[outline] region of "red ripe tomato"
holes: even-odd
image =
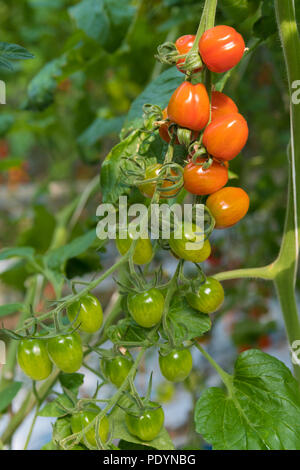
[[[186,128],[197,131],[201,130],[207,125],[210,114],[210,103],[206,88],[203,84],[198,84],[194,85],[186,80],[177,88],[171,97],[167,109],[168,117],[180,126]]]
[[[266,334],[259,337],[258,342],[258,347],[261,349],[266,349],[270,347],[272,343],[271,339],[269,335]]]
[[[238,113],[238,109],[236,105],[232,99],[223,93],[222,93],[218,91],[213,91],[212,93],[211,108],[212,113],[211,118],[213,120],[217,118],[225,115],[234,113]]]
[[[185,35],[180,37],[176,40],[175,45],[180,55],[186,54],[189,52],[193,45],[195,40],[196,35]],[[177,69],[183,73],[185,73],[185,72],[182,68],[182,64],[186,63],[185,62],[185,58],[181,58],[176,62]],[[202,67],[199,67],[201,68],[195,70],[195,72],[199,72],[200,71]]]
[[[224,25],[219,25],[204,32],[199,42],[199,51],[203,61],[211,72],[223,73],[236,66],[243,56],[245,48],[245,44],[242,36],[232,27]]]
[[[203,144],[206,148],[208,153],[209,154],[220,160],[231,160],[239,154],[247,142],[249,132],[247,122],[241,114],[237,113],[234,113],[219,117],[213,120],[206,128],[203,135]]]
[[[210,195],[205,203],[215,219],[216,224],[215,229],[224,229],[233,226],[245,216],[249,207],[249,198],[247,194],[243,189],[235,187],[226,187]]]
[[[200,195],[207,195],[212,193],[223,187],[227,183],[228,179],[228,170],[224,164],[214,161],[208,169],[204,169],[202,165],[197,165],[191,161],[185,166],[183,175],[184,179],[184,188],[188,191],[193,194]],[[206,158],[198,158],[196,163],[206,163]]]

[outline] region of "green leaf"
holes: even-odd
[[[63,408],[72,409],[74,406],[70,398],[65,395],[61,395],[53,401],[49,403],[47,403],[39,413],[39,416],[44,417],[61,417],[65,416],[69,412]]]
[[[161,450],[173,450],[174,446],[172,441],[168,433],[164,427],[162,429],[157,437],[153,440],[149,442],[145,442],[133,436],[128,432],[125,421],[125,412],[121,408],[116,406],[112,412],[110,416],[110,426],[113,431],[113,437],[116,439],[145,446],[148,450],[149,449],[153,448]],[[129,402],[127,397],[122,397],[120,404],[123,406],[128,406]]]
[[[122,127],[124,121],[124,117],[115,117],[117,118],[105,119],[101,118],[97,118],[78,138],[78,143],[83,146],[91,146],[93,145],[102,138],[108,135],[113,134],[118,134]]]
[[[34,247],[37,253],[44,253],[49,247],[51,243],[56,224],[55,218],[52,213],[47,210],[45,206],[41,205],[37,205],[33,207],[33,215],[31,223],[31,227],[24,231],[20,236],[18,241],[18,245]]]
[[[46,64],[32,80],[29,84],[28,89],[28,97],[26,102],[23,107],[28,110],[36,110],[41,111],[48,107],[53,102],[54,96],[54,92],[57,86],[57,79],[62,75],[62,71],[63,67],[67,65],[67,55],[64,55]]]
[[[13,70],[13,66],[10,62],[14,60],[30,59],[34,57],[33,55],[24,48],[23,47],[16,44],[12,44],[4,42],[0,42],[0,68],[5,68],[11,70]]]
[[[92,245],[96,238],[96,231],[97,230],[93,229],[81,236],[76,238],[69,243],[63,246],[48,253],[45,257],[45,262],[47,266],[51,269],[58,269],[69,259],[77,256],[84,252]]]
[[[113,343],[120,342],[134,342],[141,343],[142,346],[149,335],[149,329],[144,328],[137,325],[135,321],[130,317],[121,320],[115,325],[110,326],[107,331],[107,335]],[[153,342],[158,341],[160,335],[156,334],[157,335],[153,338]]]
[[[136,9],[131,4],[131,0],[83,0],[76,5],[70,8],[69,12],[71,16],[76,22],[78,28],[83,30],[87,36],[95,40],[108,52],[113,52],[120,47],[127,34],[130,25],[134,17]]]
[[[100,178],[102,193],[102,201],[105,203],[115,203],[121,194],[129,194],[130,188],[121,182],[122,174],[120,168],[122,158],[126,156],[132,156],[137,152],[140,141],[140,131],[136,130],[125,139],[115,146],[107,156],[102,165],[101,170]]]
[[[300,404],[299,385],[287,367],[277,359],[258,350],[249,350],[240,355],[236,363],[229,393],[219,388],[211,388],[206,390],[198,400],[195,411],[196,430],[217,450],[296,450],[300,448]]]
[[[59,376],[59,380],[62,386],[63,387],[71,391],[75,394],[77,395],[78,393],[79,387],[83,384],[84,380],[84,375],[79,373],[64,373],[60,372]]]
[[[245,20],[255,12],[259,6],[261,0],[220,0],[218,5],[224,14],[228,18],[235,23],[239,23]]]
[[[34,249],[31,247],[27,247],[22,247],[6,248],[0,251],[0,260],[3,260],[8,259],[13,257],[17,257],[24,258],[28,260],[33,260],[34,253]]]
[[[15,382],[10,385],[0,392],[0,413],[6,409],[10,404],[15,396],[16,396],[22,385],[22,383],[20,382]]]
[[[145,103],[149,103],[160,106],[162,108],[166,107],[171,96],[174,91],[183,81],[183,74],[178,71],[176,67],[172,67],[160,75],[146,87],[144,91],[140,94],[132,104],[126,119],[122,133],[123,136],[133,129],[140,128],[143,124],[143,106]]]
[[[54,425],[53,430],[52,438],[54,442],[54,443],[58,443],[63,439],[67,437],[72,434],[72,431],[70,423],[70,418],[61,418],[57,419]]]
[[[14,117],[10,114],[4,114],[4,113],[0,115],[0,136],[4,136],[10,129],[14,123]]]
[[[0,317],[2,317],[13,314],[14,313],[20,311],[22,311],[24,304],[20,303],[10,303],[12,304],[1,305],[0,308]]]
[[[49,442],[43,446],[42,446],[41,450],[58,450],[57,446],[51,441]]]
[[[191,307],[189,305],[183,297],[177,297],[172,303],[170,307],[169,313],[167,318],[169,323],[173,328],[175,336],[178,340],[182,339],[190,340],[201,336],[205,333],[210,330],[211,326],[211,321],[209,315],[203,314],[195,310]]]

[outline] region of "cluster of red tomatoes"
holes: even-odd
[[[194,141],[194,151],[189,155],[187,164],[184,168],[183,177],[184,188],[191,194],[208,197],[206,204],[215,220],[215,228],[220,229],[232,226],[245,216],[249,207],[249,197],[243,189],[235,187],[224,187],[228,181],[228,173],[229,161],[235,158],[242,150],[248,140],[248,128],[246,120],[239,112],[237,106],[230,97],[219,91],[212,91],[210,98],[204,83],[193,83],[192,75],[176,89],[163,113],[164,120],[159,129],[159,133],[162,139],[169,143],[175,127],[191,130],[191,141]],[[201,38],[198,47],[202,61],[211,72],[221,73],[228,71],[238,63],[244,54],[245,44],[241,35],[232,27],[220,25],[205,31]],[[180,56],[188,54],[194,43],[195,35],[187,35],[178,38],[175,44]],[[153,178],[160,173],[161,165],[157,164],[152,166],[146,170],[145,179]],[[139,187],[145,196],[151,197],[155,189],[155,183],[145,184]],[[182,57],[177,60],[177,68],[182,71],[186,59]],[[177,192],[172,189],[163,193],[162,197],[170,197]],[[173,186],[170,181],[165,180],[163,187]],[[173,143],[179,144],[176,135]],[[198,73],[200,69],[195,69],[194,74]],[[195,156],[198,151],[199,157]]]

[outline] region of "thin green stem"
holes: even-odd
[[[219,375],[226,387],[230,396],[232,395],[232,383],[233,377],[222,369],[216,362],[209,354],[199,343],[194,343],[197,348],[204,356],[210,363],[218,373]]]
[[[240,269],[218,273],[212,276],[216,279],[220,281],[235,279],[246,278],[254,278],[268,280],[274,280],[275,275],[274,270],[274,263],[263,267]]]
[[[32,434],[38,415],[39,411],[39,407],[37,404],[33,419],[32,420],[31,424],[26,440],[24,447],[24,450],[26,450],[29,444]]]

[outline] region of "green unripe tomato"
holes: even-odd
[[[37,381],[46,379],[50,374],[52,370],[52,364],[48,355],[46,341],[38,339],[24,339],[19,342],[17,354],[18,362],[20,366],[24,373],[32,379]]]
[[[120,387],[126,378],[134,362],[129,354],[124,356],[121,355],[117,356],[110,360],[104,359],[102,360],[101,364],[104,375],[118,388]]]
[[[73,322],[77,316],[75,324],[74,323],[75,328],[80,325],[79,329],[87,333],[94,333],[101,328],[103,321],[103,313],[101,305],[99,301],[95,296],[91,294],[87,294],[76,301],[69,306],[67,310],[67,314],[70,322]]]
[[[126,412],[125,421],[129,432],[134,436],[138,437],[142,441],[151,441],[157,437],[161,430],[164,423],[164,414],[163,410],[158,403],[150,402],[151,405],[158,408],[151,410],[145,410],[141,412],[140,416],[136,417]]]
[[[160,322],[163,313],[164,305],[165,300],[163,294],[156,288],[152,288],[144,292],[140,293],[129,294],[127,301],[128,309],[130,313],[136,322],[141,326],[147,328],[153,327],[155,325]]]
[[[209,240],[204,240],[204,235],[200,234],[201,230],[193,223],[186,223],[179,226],[175,231],[171,233],[169,243],[170,247],[172,251],[178,258],[197,263],[203,262],[210,256],[211,252],[211,248]],[[197,231],[199,234],[196,234]]]
[[[133,262],[138,265],[148,264],[151,260],[153,256],[153,250],[151,242],[149,238],[144,239],[140,238],[137,242],[134,250],[133,257]],[[117,248],[121,255],[125,255],[128,251],[134,239],[132,234],[129,229],[127,233],[127,238],[123,239],[119,239],[119,234],[116,239],[116,244]]]
[[[60,335],[56,337],[49,339],[47,344],[48,348],[48,352],[52,360],[57,367],[61,370],[66,373],[73,373],[77,371],[82,365],[83,355],[82,344],[80,336],[77,332],[71,333],[73,334]]]
[[[90,406],[89,408],[95,409],[95,411],[82,411],[71,416],[71,427],[73,433],[77,433],[81,431],[92,422],[95,418],[102,410],[96,406]],[[107,416],[103,416],[99,424],[98,434],[102,443],[105,443],[107,440],[109,432],[109,422]],[[89,429],[85,434],[85,437],[87,441],[91,446],[95,447],[97,446],[96,439],[95,426]],[[84,438],[80,441],[84,444]]]
[[[191,352],[187,349],[174,350],[165,356],[159,355],[159,363],[161,372],[164,377],[168,380],[172,382],[179,382],[183,381],[187,378],[190,373],[192,369],[192,357]]]
[[[193,293],[188,293],[186,296],[188,303],[195,309],[203,313],[209,314],[214,312],[220,308],[224,300],[224,290],[220,282],[212,277],[207,277],[205,282],[201,285],[197,294]]]

